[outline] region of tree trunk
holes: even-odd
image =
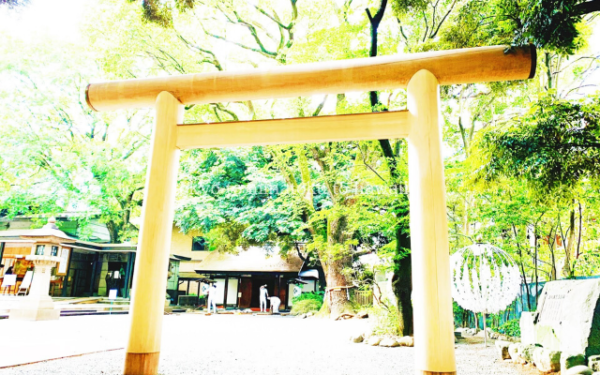
[[[402,259],[395,260],[396,266],[396,271],[393,284],[394,288],[394,292],[398,301],[399,325],[399,332],[404,336],[412,335],[413,331],[413,311],[411,298],[412,290],[412,278],[411,255],[409,251]],[[410,246],[410,237],[399,228],[396,233],[397,247],[397,253]]]
[[[573,209],[570,213],[568,234],[568,240],[563,239],[563,246],[565,253],[565,260],[564,265],[562,271],[563,277],[570,279],[574,277],[574,273],[571,265],[572,251],[575,234],[575,210]]]
[[[554,86],[553,77],[551,66],[551,60],[553,56],[548,52],[546,52],[544,62],[546,66],[547,72],[546,70],[547,80],[547,90],[551,90]]]
[[[330,315],[333,319],[345,312],[354,312],[348,297],[348,284],[343,272],[345,266],[348,258],[346,253],[333,253],[327,249],[323,249],[323,253],[319,254],[325,273],[327,287],[324,299],[323,309],[330,311]],[[348,221],[346,216],[343,215],[328,221],[329,230],[327,236],[328,247],[333,248],[342,244],[348,239]]]
[[[116,225],[112,220],[106,223],[106,224],[108,232],[109,232],[110,238],[111,243],[119,243],[119,227],[120,226]]]
[[[538,232],[537,225],[538,224],[534,225],[533,233],[534,239],[534,262],[535,294],[535,305],[537,309],[537,305],[539,293],[538,292],[539,288],[538,267]]]
[[[413,311],[411,298],[412,290],[412,280],[410,248],[410,238],[400,227],[396,232],[397,256],[408,249],[408,254],[399,260],[395,260],[395,273],[393,281],[393,288],[398,302],[399,326],[399,332],[404,335],[409,335],[413,333]],[[367,8],[366,10],[371,26],[371,40],[370,57],[375,57],[378,53],[378,28],[386,10],[387,0],[381,0],[379,7],[374,17]],[[394,152],[388,139],[380,139],[379,143],[383,154],[386,159],[392,177],[391,184],[396,192],[399,184],[398,160],[397,156]],[[376,111],[380,104],[377,91],[370,91],[370,102],[372,111]],[[398,214],[402,216],[405,214]]]
[[[580,255],[581,255],[580,251],[582,236],[582,227],[583,229],[582,220],[582,215],[583,215],[581,202],[578,202],[579,214],[579,222],[578,239],[576,252],[575,257],[575,261],[577,261],[578,260]]]
[[[517,247],[517,251],[519,258],[519,262],[521,273],[522,281],[525,286],[527,298],[528,311],[532,311],[531,300],[531,296],[528,284],[527,283],[527,275],[525,270],[524,265],[523,253],[519,242],[517,230],[516,226],[511,223],[513,231],[515,243]]]
[[[344,265],[342,260],[335,260],[328,263],[325,270],[327,285],[327,291],[325,294],[323,308],[329,311],[331,317],[334,318],[345,312],[352,312],[352,307],[348,298],[348,294],[349,292],[347,288],[348,285],[345,278],[342,273],[343,267]]]

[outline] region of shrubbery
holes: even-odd
[[[297,297],[293,298],[292,303],[293,303],[291,312],[293,315],[297,315],[304,314],[310,312],[316,312],[320,310],[322,306],[323,302],[324,294],[323,292],[312,292],[310,293],[304,293]]]
[[[521,335],[520,328],[519,319],[513,319],[507,321],[497,329],[498,332],[505,335],[513,337],[520,337]]]
[[[318,301],[313,299],[306,299],[298,302],[294,302],[292,306],[291,313],[293,315],[299,315],[311,312],[317,312],[321,309],[322,305],[322,301]]]
[[[299,296],[292,299],[294,305],[298,302],[305,300],[314,300],[319,301],[322,303],[324,296],[324,292],[320,291],[319,292],[315,292],[303,293]]]
[[[373,326],[372,333],[375,335],[393,335],[395,336],[400,334],[399,329],[399,324],[400,322],[399,317],[399,313],[397,307],[392,304],[388,303],[389,309],[384,308],[380,307],[374,307],[369,310],[369,316],[373,318]]]

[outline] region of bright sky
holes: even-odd
[[[7,31],[12,35],[26,40],[38,37],[42,35],[49,38],[72,42],[78,41],[81,37],[79,26],[85,8],[92,0],[32,0],[30,5],[20,9],[8,11],[6,7],[0,7],[0,30]]]

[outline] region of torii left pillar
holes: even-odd
[[[182,122],[184,106],[169,92],[161,92],[156,99],[155,108],[155,123],[153,131],[149,164],[145,188],[146,193],[142,213],[142,222],[133,282],[133,294],[130,315],[131,325],[124,369],[124,375],[153,375],[158,373],[162,327],[168,271],[169,258],[174,212],[174,206],[180,150],[176,147],[177,135],[177,124]]]

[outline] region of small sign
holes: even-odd
[[[538,320],[539,324],[550,325],[557,323],[560,324],[562,316],[562,310],[566,294],[562,293],[555,294],[549,294],[547,295],[541,308],[540,314]]]
[[[7,275],[4,275],[2,286],[2,288],[14,286],[16,285],[17,275],[15,274],[11,274]]]
[[[110,291],[109,289],[109,294],[108,299],[111,300],[116,300],[117,298],[117,289],[111,289]]]
[[[56,271],[57,276],[65,276],[67,272],[70,259],[70,254],[71,250],[67,248],[62,248],[61,250],[60,257],[61,259],[58,265],[57,272]]]
[[[296,285],[294,285],[293,296],[295,297],[299,297],[302,293],[302,288]]]

